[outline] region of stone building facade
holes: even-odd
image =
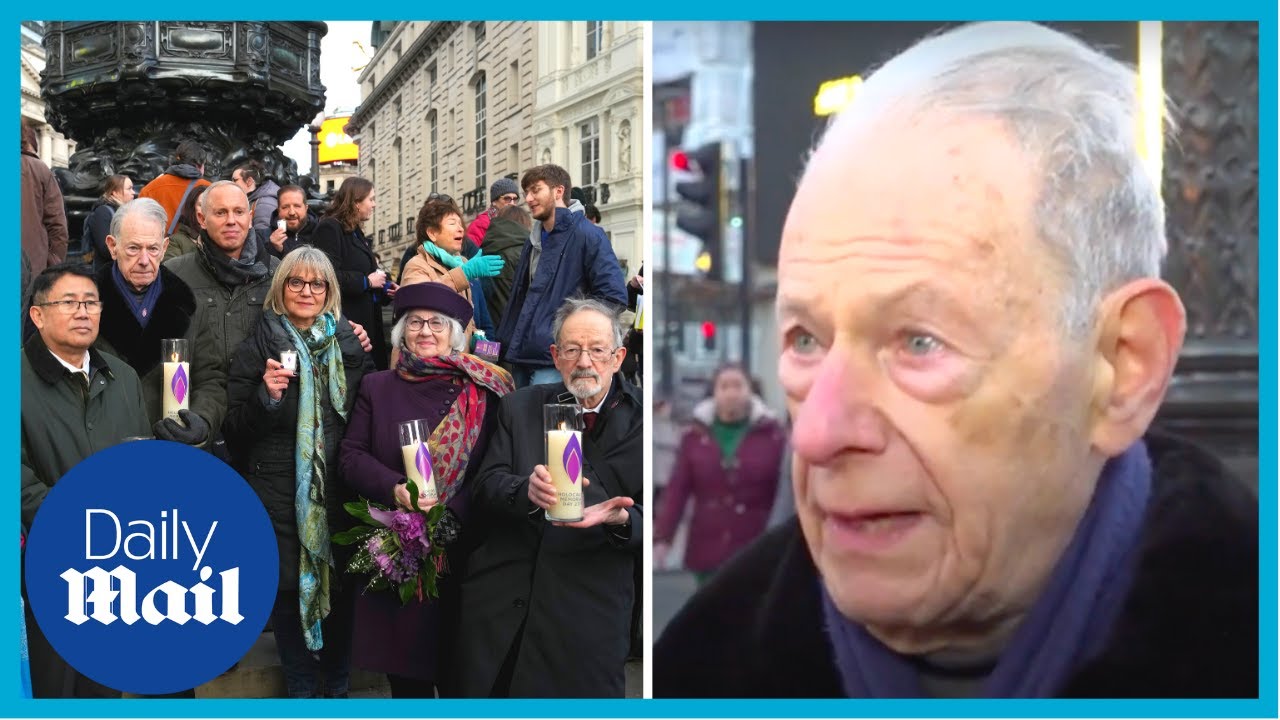
[[[468,220],[488,205],[488,186],[500,177],[519,173],[536,162],[532,139],[534,90],[537,76],[537,23],[478,21],[422,21],[378,23],[376,54],[359,76],[362,100],[346,129],[359,145],[359,173],[375,183],[377,204],[373,220],[365,227],[382,259],[396,258],[411,241],[417,212],[432,191],[451,195],[465,210]]]
[[[630,278],[643,262],[643,201],[644,185],[643,128],[643,77],[644,45],[643,22],[558,21],[537,23],[537,87],[534,105],[533,134],[537,163],[553,163],[566,167],[575,186],[581,187],[602,214],[601,225],[609,235],[615,251]]]

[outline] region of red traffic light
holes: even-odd
[[[715,337],[716,331],[716,324],[710,321],[704,321],[701,326],[701,333],[704,339],[711,339]]]
[[[690,163],[688,155],[683,150],[674,150],[671,156],[672,165],[675,169],[683,171],[690,171]]]

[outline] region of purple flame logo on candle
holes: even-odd
[[[417,469],[424,481],[428,480],[431,476],[431,459],[427,445],[424,443],[419,442],[419,446],[415,458],[415,465]]]
[[[571,483],[576,484],[581,472],[582,460],[582,453],[577,433],[574,433],[566,445],[562,458],[563,464]]]
[[[171,384],[171,388],[175,400],[179,403],[184,402],[188,387],[188,381],[186,373],[184,369],[184,364],[179,363],[177,369],[172,377]]]

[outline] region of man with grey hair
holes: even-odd
[[[472,485],[471,529],[477,541],[462,582],[457,668],[465,697],[623,697],[633,599],[633,569],[642,548],[643,409],[641,393],[623,379],[619,369],[625,353],[618,314],[610,305],[594,299],[567,299],[554,315],[551,354],[563,382],[525,387],[501,399],[496,427]],[[571,524],[547,521],[544,511],[558,499],[548,469],[542,426],[545,404],[580,404],[585,422],[582,436],[583,520]]]
[[[193,320],[196,310],[196,299],[185,281],[160,265],[169,241],[164,233],[168,219],[158,201],[140,197],[121,206],[113,216],[105,243],[113,261],[96,273],[95,279],[101,293],[102,313],[95,348],[125,361],[139,375],[149,422],[157,438],[206,448],[225,412],[225,371],[218,359],[216,342],[212,334]],[[189,395],[189,409],[179,411],[179,419],[164,416],[162,410],[165,379],[162,358],[162,339],[187,339],[190,355],[190,374],[174,392],[178,395]]]
[[[656,696],[760,697],[1256,697],[1258,690],[1257,497],[1205,451],[1151,429],[1178,359],[1186,322],[1178,294],[1158,277],[1166,240],[1159,187],[1138,153],[1136,74],[1071,37],[1028,22],[966,25],[923,41],[876,71],[818,144],[796,191],[783,232],[778,271],[779,378],[793,419],[792,472],[797,519],[774,529],[732,561],[670,623],[655,648]]]

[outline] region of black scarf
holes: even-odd
[[[219,282],[230,287],[236,287],[254,282],[267,276],[269,269],[266,262],[257,258],[257,246],[252,237],[246,239],[239,260],[233,260],[220,250],[209,237],[207,231],[201,231],[200,251]]]

